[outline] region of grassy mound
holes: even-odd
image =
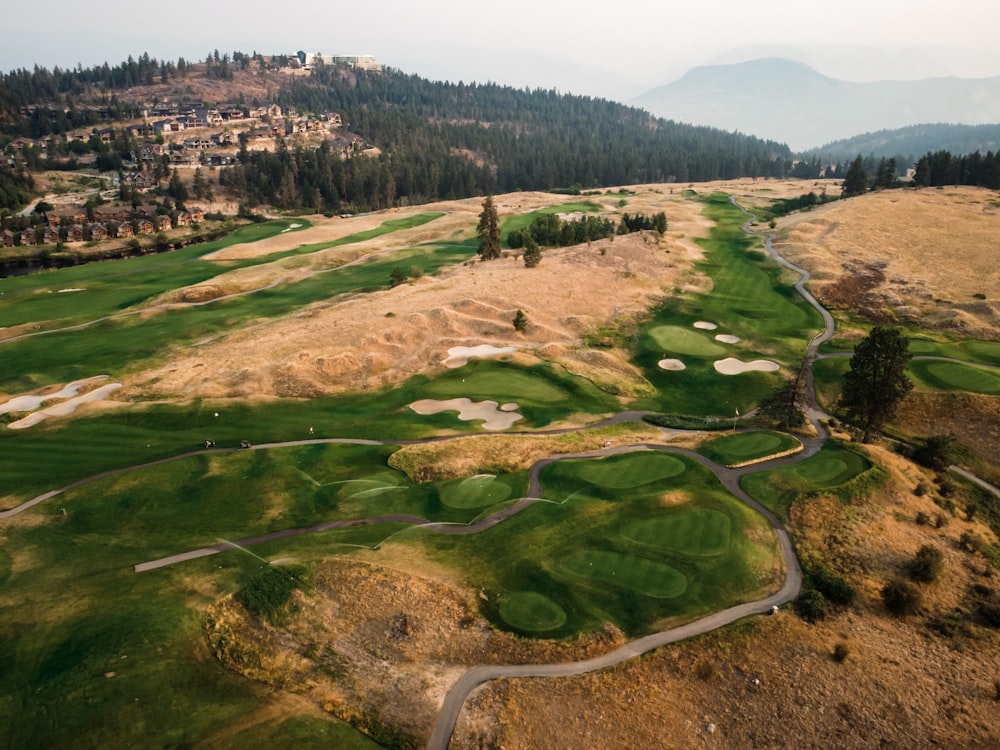
[[[827,443],[818,453],[804,460],[785,467],[749,474],[741,479],[741,487],[756,500],[782,518],[786,518],[791,504],[799,497],[815,493],[834,490],[851,482],[870,469],[873,465],[863,456],[841,445]]]
[[[503,600],[499,608],[501,616],[514,630],[530,632],[541,632],[554,630],[563,626],[567,618],[566,612],[559,605],[543,594],[530,591],[516,592]]]
[[[503,501],[510,497],[513,491],[510,485],[491,475],[479,475],[473,477],[451,481],[443,484],[439,489],[439,495],[443,503],[449,507],[463,509],[487,507]]]
[[[777,454],[794,448],[800,444],[798,440],[786,434],[768,431],[753,431],[720,437],[703,444],[698,448],[698,452],[717,463],[727,466]]]

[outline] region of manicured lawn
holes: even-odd
[[[540,477],[547,502],[539,502],[475,537],[444,538],[419,529],[405,537],[409,543],[420,544],[438,561],[462,568],[471,587],[487,590],[490,600],[483,611],[500,627],[538,636],[562,637],[612,621],[631,634],[646,632],[652,622],[667,616],[693,616],[743,600],[761,588],[760,570],[774,570],[776,550],[771,544],[750,543],[750,538],[769,538],[767,523],[727,493],[704,466],[674,454],[640,451],[601,459],[558,461],[546,467]],[[536,594],[566,613],[566,623],[544,631],[526,628],[517,614],[511,615],[501,602],[526,593]]]
[[[555,630],[562,627],[565,623],[567,617],[565,611],[549,598],[535,591],[518,592],[503,598],[499,606],[502,618],[519,631],[534,632],[541,632]]]
[[[926,360],[910,361],[908,371],[922,384],[936,390],[953,391],[964,391],[991,395],[1000,394],[1000,372],[985,369],[957,362]]]
[[[509,498],[513,491],[509,484],[491,475],[480,475],[444,483],[439,490],[441,501],[447,506],[460,509],[489,507]]]
[[[746,361],[757,359],[773,360],[786,367],[795,367],[805,350],[805,343],[822,325],[818,314],[791,288],[777,283],[781,271],[774,262],[757,260],[746,252],[760,243],[739,230],[746,216],[721,195],[705,199],[705,215],[716,223],[708,239],[698,241],[705,249],[705,259],[696,266],[714,280],[711,293],[670,298],[640,330],[635,360],[658,391],[656,397],[642,400],[640,408],[697,416],[734,414],[736,409],[748,412],[783,380],[779,373],[750,372],[738,375],[722,375],[713,368],[715,360],[730,356]],[[664,357],[679,357],[687,367],[682,371],[664,371],[656,365]],[[712,322],[719,327],[711,332],[693,328],[696,321]],[[737,336],[741,340],[735,344],[725,344],[714,340],[720,334]]]
[[[827,443],[818,453],[802,461],[783,467],[749,474],[741,479],[741,487],[756,500],[780,517],[787,520],[789,508],[794,501],[804,494],[832,490],[848,482],[870,468],[871,464],[864,456],[840,445]]]
[[[782,433],[760,430],[761,431],[742,432],[713,439],[699,446],[698,452],[717,463],[726,466],[732,465],[777,454],[800,445],[800,440]]]

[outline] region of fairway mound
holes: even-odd
[[[781,368],[777,363],[769,360],[754,360],[747,363],[735,358],[725,358],[714,363],[715,370],[721,374],[726,375],[736,375],[754,371],[769,372],[777,371]]]
[[[198,347],[178,350],[168,364],[158,364],[129,378],[130,399],[174,399],[329,395],[393,385],[414,375],[438,372],[450,346],[485,344],[505,346],[516,340],[521,350],[557,344],[567,352],[592,333],[645,314],[689,270],[689,253],[677,247],[679,232],[687,243],[705,229],[696,220],[701,206],[688,202],[671,203],[671,228],[662,240],[629,234],[611,241],[546,250],[542,264],[529,270],[513,258],[456,265],[390,289],[325,299],[306,299],[294,314],[243,323]],[[302,265],[276,263],[227,273],[225,289],[258,289],[281,277],[285,294],[294,295],[300,285],[291,282],[318,274],[321,258],[306,254],[288,260]],[[582,357],[571,367],[625,395],[636,395],[650,388],[638,374],[625,375],[625,363],[588,361]],[[439,241],[453,240],[455,232],[473,232],[478,211],[470,209],[475,200],[439,205],[454,214],[425,224],[423,232],[438,232]],[[383,255],[406,247],[396,232],[372,241],[321,251],[336,260],[361,248],[388,264]],[[275,252],[339,233],[317,226],[261,240],[261,250]],[[518,334],[511,324],[518,308],[529,318],[527,330]],[[368,285],[389,284],[389,264],[384,273],[364,282]],[[366,220],[376,227],[396,213],[379,213]],[[227,248],[226,258],[252,252],[250,246]],[[515,198],[507,202],[533,207],[533,200]],[[340,268],[325,275],[335,286]],[[294,379],[287,375],[289,362],[294,362]],[[242,298],[250,305],[257,297],[252,294]]]

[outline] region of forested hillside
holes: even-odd
[[[589,188],[632,183],[699,181],[744,176],[782,176],[790,167],[791,154],[785,145],[706,127],[694,127],[654,117],[641,110],[608,101],[541,90],[531,91],[496,85],[433,82],[397,71],[369,72],[338,65],[318,66],[308,76],[277,73],[281,60],[235,53],[197,63],[156,61],[145,56],[117,66],[91,69],[15,71],[0,79],[0,146],[20,137],[39,138],[68,132],[72,129],[141,117],[150,101],[186,97],[197,90],[204,106],[238,103],[245,106],[275,104],[300,114],[334,112],[342,116],[346,131],[361,138],[370,158],[360,159],[330,146],[287,142],[269,152],[240,147],[237,165],[221,170],[220,183],[246,204],[333,211],[377,209],[391,205],[522,189]],[[198,80],[207,80],[212,86],[196,87]]]

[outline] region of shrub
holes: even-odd
[[[931,545],[924,545],[919,549],[914,558],[907,567],[907,571],[910,578],[918,582],[929,583],[936,581],[940,576],[943,569],[943,554],[939,549]]]
[[[918,612],[922,605],[922,595],[919,589],[911,583],[901,578],[894,578],[883,587],[881,591],[882,600],[889,611],[893,614],[901,617]]]
[[[918,497],[926,495],[929,490],[928,485],[924,481],[920,481],[913,490],[913,494]]]
[[[837,575],[824,566],[817,566],[809,569],[809,574],[815,587],[826,599],[835,604],[848,605],[854,601],[856,594],[856,590],[846,579]]]
[[[810,623],[814,623],[826,616],[827,611],[826,600],[820,592],[814,589],[807,589],[801,593],[795,601],[795,610],[797,615],[802,619]]]
[[[294,590],[304,588],[306,584],[306,567],[299,565],[278,566],[266,565],[253,575],[234,596],[250,613],[264,618],[273,624],[280,620],[292,596]]]
[[[951,455],[953,444],[953,437],[946,435],[932,435],[925,440],[923,445],[916,448],[913,453],[914,460],[926,467],[941,471],[945,469],[951,462]]]
[[[833,660],[838,663],[843,663],[849,655],[849,648],[847,644],[843,642],[839,642],[834,647],[832,654]]]
[[[934,525],[936,529],[940,529],[947,525],[948,521],[948,517],[942,513],[938,513],[935,517]]]
[[[513,326],[515,330],[522,333],[526,330],[528,323],[528,319],[522,309],[518,309],[512,322]]]
[[[916,514],[915,520],[916,524],[920,526],[924,526],[930,524],[930,518],[927,513],[920,511]]]

